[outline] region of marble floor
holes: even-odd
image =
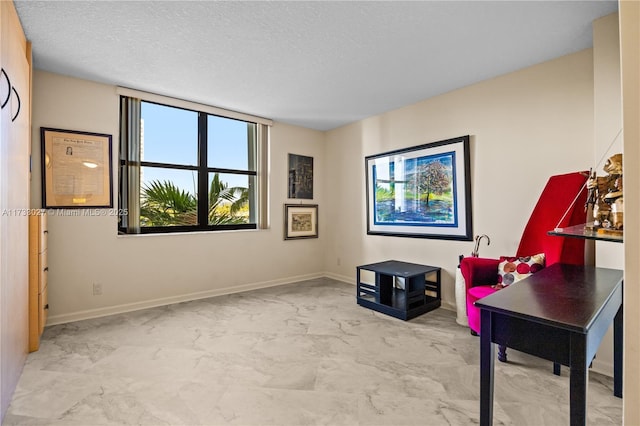
[[[455,313],[440,308],[407,323],[356,305],[354,286],[324,278],[277,287],[184,303],[46,328],[40,351],[30,354],[3,425],[417,425],[477,425],[479,414],[479,340],[455,322]],[[568,371],[564,367],[561,378],[552,374],[552,364],[509,349],[509,364],[496,362],[494,423],[509,425],[568,425]],[[591,372],[588,396],[588,425],[621,425],[621,400],[612,395],[612,379]]]

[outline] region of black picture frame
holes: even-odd
[[[367,234],[376,235],[472,241],[472,215],[471,192],[469,136],[467,135],[408,148],[378,154],[365,157],[367,218]]]
[[[313,157],[288,153],[288,199],[313,199]]]
[[[284,204],[284,239],[287,240],[299,239],[318,238],[318,204]]]
[[[97,208],[113,208],[112,139],[112,135],[97,133],[41,127],[41,160],[42,182],[42,209]]]

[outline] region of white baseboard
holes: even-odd
[[[325,276],[321,273],[290,277],[282,279],[259,282],[230,287],[209,290],[205,291],[155,299],[100,308],[80,311],[66,314],[54,315],[48,317],[47,322],[47,326],[101,317],[144,309],[201,299],[223,295],[236,293],[288,284],[301,281],[320,278]]]
[[[452,311],[456,312],[456,308],[455,304],[447,303],[442,300],[441,301],[441,308]]]
[[[355,285],[355,278],[353,277],[346,276],[337,274],[330,272],[324,272],[324,276],[328,278],[329,278],[349,284],[356,286]]]
[[[101,317],[156,307],[229,294],[238,293],[288,284],[296,282],[325,277],[346,283],[355,286],[355,278],[329,272],[310,274],[290,277],[282,279],[246,284],[238,286],[215,289],[205,291],[155,299],[144,301],[87,310],[78,311],[72,313],[48,316],[46,325],[48,326]],[[456,310],[454,305],[442,302],[441,308],[454,311]]]

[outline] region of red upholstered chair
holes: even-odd
[[[546,267],[558,262],[579,265],[584,264],[584,239],[550,236],[546,233],[555,228],[581,224],[586,222],[585,204],[587,195],[585,183],[588,177],[588,172],[575,172],[567,174],[552,176],[548,181],[531,215],[522,235],[515,257],[524,257],[544,253]],[[498,267],[501,260],[475,257],[464,257],[460,264],[461,272],[465,280],[468,322],[473,334],[480,333],[480,311],[473,305],[476,301],[499,290],[491,287],[499,282]],[[500,361],[506,361],[505,349],[500,347],[499,356]]]

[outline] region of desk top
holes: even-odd
[[[623,275],[621,270],[584,266],[561,264],[554,264],[510,286],[477,301],[475,305],[482,309],[505,314],[582,333],[587,333],[600,311],[617,290],[621,290]]]
[[[388,275],[406,278],[437,271],[441,269],[440,267],[410,263],[393,260],[358,266],[357,268],[368,270]]]

